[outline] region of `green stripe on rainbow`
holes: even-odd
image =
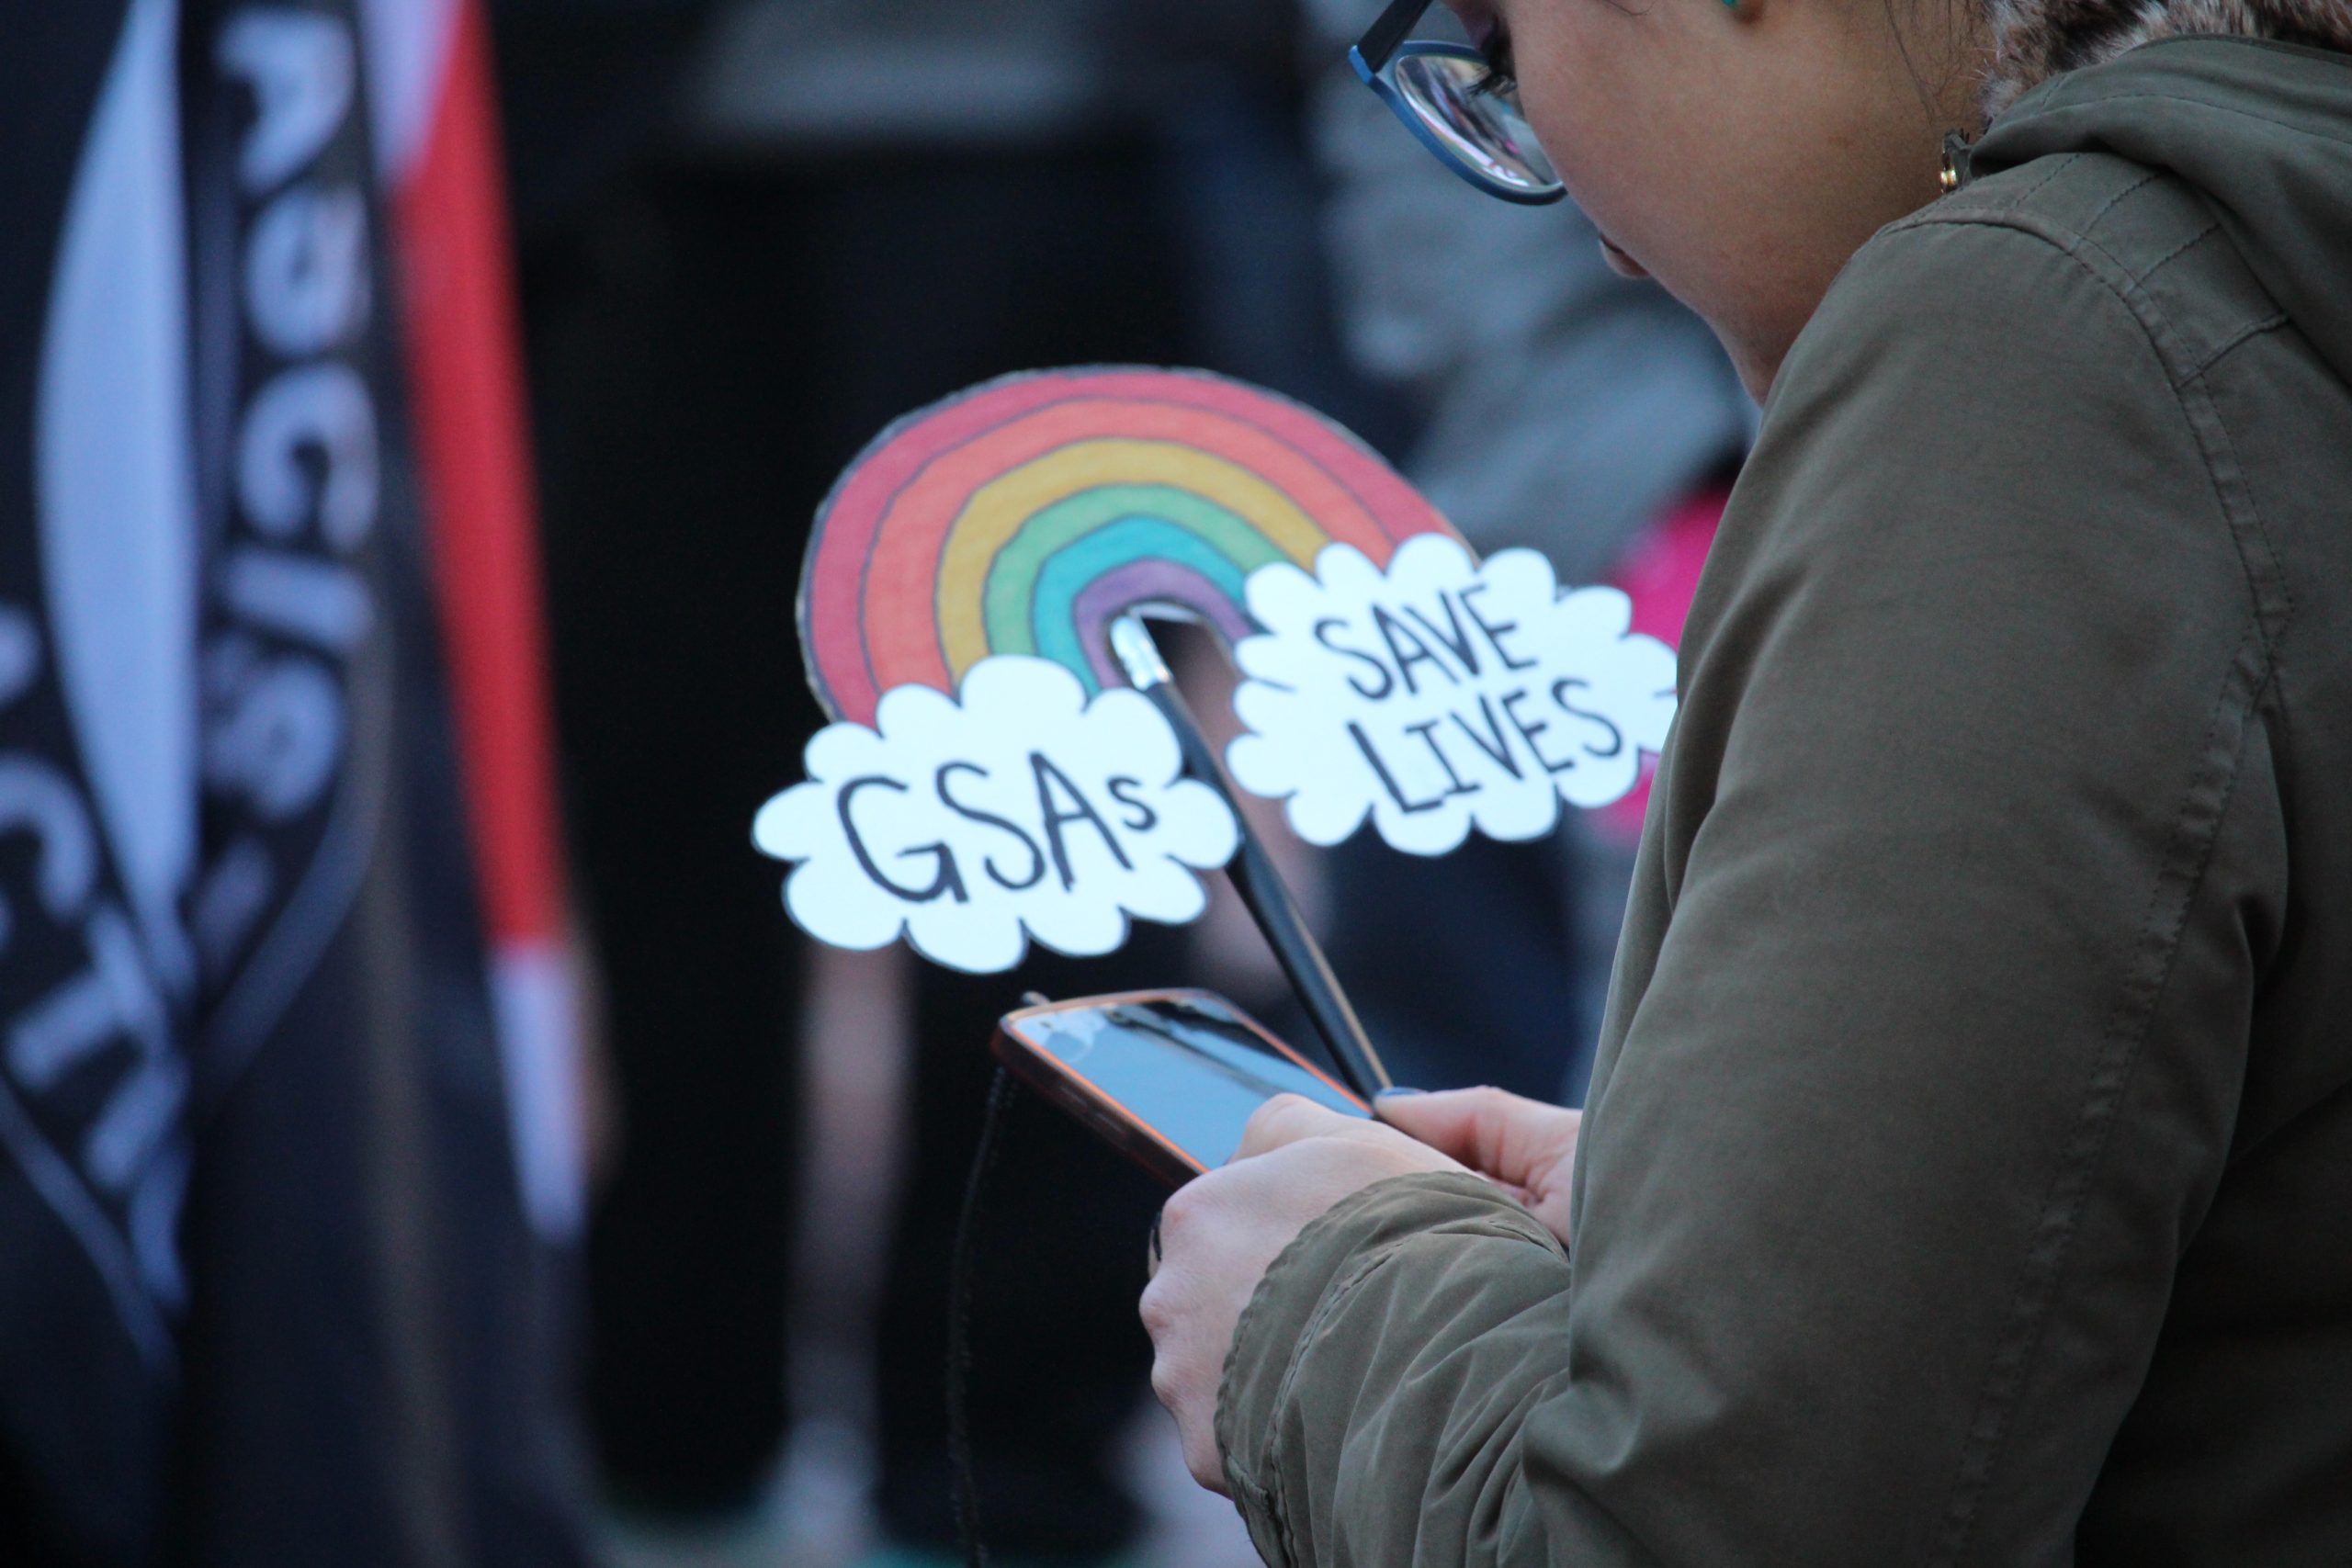
[[[988,652],[1038,652],[1044,638],[1032,633],[1045,609],[1045,591],[1049,573],[1064,587],[1057,606],[1066,615],[1084,583],[1129,561],[1163,552],[1236,591],[1249,572],[1286,555],[1244,519],[1202,497],[1165,485],[1112,485],[1077,493],[1028,518],[989,567],[984,591],[984,621]],[[1156,530],[1145,535],[1114,525],[1148,523]],[[1074,583],[1073,571],[1087,574]]]
[[[938,569],[938,639],[947,670],[955,680],[992,650],[985,624],[984,587],[996,563],[1037,514],[1075,495],[1107,487],[1149,487],[1196,495],[1230,517],[1240,528],[1262,535],[1283,556],[1307,565],[1332,536],[1280,487],[1220,455],[1174,441],[1098,438],[1074,442],[1012,469],[974,492],[944,548]]]
[[[1035,651],[1079,671],[1091,690],[1096,683],[1091,669],[1105,662],[1090,657],[1077,607],[1080,597],[1091,583],[1130,563],[1148,560],[1177,568],[1209,584],[1235,604],[1243,603],[1248,571],[1204,539],[1157,518],[1136,517],[1114,522],[1052,558],[1037,579],[1030,617],[1033,649],[1001,648],[1001,652]]]
[[[1061,661],[1091,683],[1102,671],[1106,620],[1138,603],[1173,604],[1198,613],[1229,637],[1248,629],[1242,584],[1250,571],[1278,558],[1309,565],[1328,543],[1348,543],[1383,565],[1401,540],[1449,525],[1376,455],[1318,414],[1269,393],[1201,372],[1097,368],[1038,372],[989,382],[892,425],[848,468],[820,512],[803,570],[798,613],[812,686],[833,716],[869,723],[882,692],[910,682],[952,691],[962,671],[989,654],[1031,650]]]

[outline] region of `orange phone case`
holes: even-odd
[[[1059,1012],[1170,1000],[1204,998],[1219,1004],[1276,1052],[1361,1107],[1363,1100],[1317,1066],[1297,1053],[1224,998],[1201,988],[1115,993],[1027,1007],[1003,1016],[992,1040],[992,1051],[1009,1070],[1045,1100],[1062,1109],[1173,1189],[1205,1172],[1206,1168],[1128,1108],[1105,1093],[1081,1074],[1023,1038],[1018,1032],[1026,1021]]]

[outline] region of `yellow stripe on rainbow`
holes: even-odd
[[[938,570],[936,604],[941,647],[951,671],[962,672],[990,651],[984,616],[984,594],[989,570],[1027,520],[1057,502],[1100,486],[1163,485],[1200,497],[1253,525],[1290,559],[1309,569],[1329,536],[1283,491],[1242,467],[1194,446],[1170,442],[1098,439],[1073,442],[1005,473],[977,490],[954,520]]]

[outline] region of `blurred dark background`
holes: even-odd
[[[365,225],[303,230],[306,265],[354,231],[360,302],[320,346],[377,391],[364,454],[383,516],[334,562],[390,606],[337,678],[354,720],[340,776],[385,812],[356,902],[288,907],[331,958],[282,1021],[155,1144],[156,1191],[195,1169],[179,1235],[195,1303],[174,1323],[184,1378],[60,1329],[98,1294],[56,1238],[25,1143],[0,1137],[0,1243],[26,1263],[0,1292],[0,1330],[73,1350],[0,1391],[0,1560],[51,1563],[298,1562],[913,1568],[958,1562],[943,1412],[949,1248],[989,1081],[988,1033],[1018,998],[1186,984],[1222,989],[1283,1032],[1306,1032],[1254,931],[1225,893],[1194,928],[1143,927],[1120,954],[970,977],[911,957],[820,951],[795,934],[748,826],[822,721],[803,678],[793,603],[811,518],[838,472],[891,420],[992,376],[1061,364],[1194,365],[1278,389],[1348,424],[1417,480],[1479,547],[1536,547],[1573,582],[1618,580],[1636,594],[1636,626],[1672,639],[1753,415],[1704,331],[1657,290],[1609,274],[1577,213],[1496,204],[1430,161],[1342,63],[1379,0],[113,0],[31,27],[15,74],[1,210],[28,215],[0,271],[0,301],[25,300],[0,348],[0,452],[1,737],[67,770],[93,730],[73,702],[28,730],[45,614],[65,616],[47,463],[120,468],[126,446],[48,447],[74,255],[131,256],[109,287],[159,289],[154,333],[102,363],[116,428],[193,466],[195,502],[105,546],[110,558],[164,562],[92,611],[136,624],[162,690],[209,682],[185,741],[151,747],[138,788],[187,791],[190,852],[142,959],[199,1080],[246,962],[231,943],[173,979],[169,909],[198,927],[235,893],[240,840],[198,775],[257,653],[210,644],[209,585],[255,506],[235,485],[233,410],[268,389],[273,293],[239,246],[343,180]],[[1012,1110],[972,1303],[972,1419],[986,1536],[999,1563],[1221,1568],[1255,1560],[1227,1504],[1193,1487],[1145,1382],[1148,1348],[1134,1314],[1155,1187],[1074,1125],[1026,1100]],[[1520,846],[1476,841],[1443,861],[1277,844],[1399,1081],[1581,1096],[1640,802]],[[326,497],[357,435],[300,424],[295,491]],[[275,626],[312,634],[349,586],[306,575]],[[0,778],[0,915],[40,863],[9,843],[10,773]],[[1179,661],[1204,712],[1222,705],[1223,660],[1197,637]]]

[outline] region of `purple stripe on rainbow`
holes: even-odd
[[[1162,559],[1136,561],[1115,569],[1089,583],[1077,596],[1072,609],[1077,630],[1098,687],[1108,688],[1125,683],[1110,653],[1107,627],[1111,619],[1143,601],[1178,604],[1203,616],[1230,643],[1238,642],[1255,629],[1243,610],[1198,570]]]

